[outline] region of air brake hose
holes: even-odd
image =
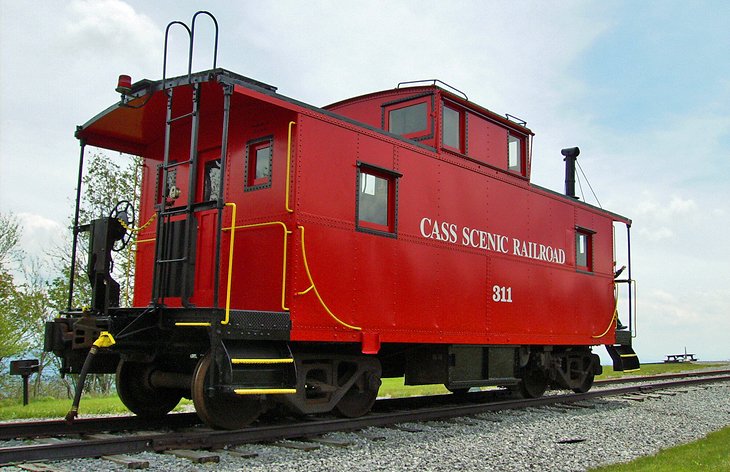
[[[90,349],[86,357],[80,373],[76,388],[75,394],[72,406],[71,408],[65,417],[65,421],[70,424],[72,423],[77,415],[81,397],[87,374],[91,366],[94,357],[100,349],[109,347],[115,344],[115,341],[112,335],[106,331],[102,331],[101,333]]]

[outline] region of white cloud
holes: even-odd
[[[20,243],[21,248],[27,254],[42,259],[46,257],[46,252],[59,245],[68,232],[67,228],[56,221],[37,214],[21,212],[16,215],[21,223],[22,229],[22,235]]]
[[[640,201],[635,210],[637,215],[645,215],[651,218],[659,220],[669,220],[685,216],[696,212],[698,206],[694,200],[690,198],[683,198],[679,196],[673,196],[668,201],[659,201],[651,192],[643,191]]]
[[[86,55],[94,53],[100,56],[140,56],[147,59],[152,55],[158,58],[161,35],[160,28],[146,15],[137,12],[126,2],[119,0],[74,0],[68,6],[68,14],[65,19],[63,40],[65,46],[70,46]]]

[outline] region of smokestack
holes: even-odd
[[[580,153],[579,147],[573,147],[571,148],[566,148],[561,150],[561,154],[565,157],[565,194],[570,197],[578,199],[575,193],[575,162],[577,157]]]

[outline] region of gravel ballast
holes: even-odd
[[[555,407],[487,413],[473,417],[458,418],[451,421],[404,425],[412,428],[371,428],[360,433],[335,433],[326,437],[350,442],[346,447],[323,445],[317,450],[304,451],[273,445],[245,445],[235,448],[241,452],[256,452],[258,456],[251,458],[240,458],[222,451],[219,463],[197,464],[169,455],[151,453],[135,454],[135,458],[150,460],[149,470],[213,471],[332,470],[360,471],[399,470],[451,471],[456,470],[503,471],[582,471],[601,465],[629,461],[639,457],[653,454],[665,448],[693,441],[730,424],[730,382],[665,391],[642,396],[643,401],[627,397],[609,398],[581,404],[586,407]],[[54,462],[54,467],[70,470],[128,470],[108,461],[85,459]]]

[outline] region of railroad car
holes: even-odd
[[[503,386],[533,398],[550,387],[587,391],[602,367],[591,346],[606,345],[619,371],[639,367],[631,346],[632,316],[627,330],[617,321],[618,287],[631,282],[630,253],[621,255],[629,265],[628,278],[617,278],[614,227],[630,228],[631,220],[578,200],[572,186],[577,148],[566,149],[566,195],[531,184],[532,132],[523,121],[491,112],[439,81],[400,84],[397,88],[353,98],[320,108],[283,96],[275,87],[219,68],[192,73],[195,20],[202,13],[215,21],[208,12],[198,12],[190,26],[174,21],[167,27],[162,80],[132,82],[126,75],[119,78],[121,100],[76,129],[81,146],[80,184],[86,145],[141,156],[144,165],[138,214],[129,202],[120,202],[110,213],[84,225],[75,220],[74,242],[82,231],[91,233],[87,273],[92,285],[92,301],[86,309],[74,308],[72,286],[67,310],[46,326],[46,348],[62,358],[62,373],[88,373],[115,373],[118,396],[133,413],[149,417],[165,415],[184,397],[191,398],[200,417],[214,428],[238,428],[254,422],[265,409],[281,404],[302,415],[335,411],[350,418],[369,412],[384,377],[404,377],[406,385],[443,384],[454,393],[489,385]],[[119,307],[119,287],[111,271],[114,250],[129,244],[135,250],[134,295],[132,307]],[[191,43],[187,75],[167,78],[167,37],[172,27],[185,27]]]

